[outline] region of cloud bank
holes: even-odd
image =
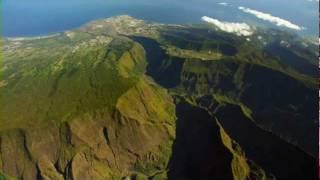
[[[220,21],[216,19],[205,16],[204,15],[201,19],[206,22],[213,24],[218,28],[223,31],[230,33],[233,33],[239,36],[249,36],[253,34],[253,31],[249,25],[245,23],[238,23],[228,22]]]
[[[241,6],[237,8],[245,13],[251,14],[255,16],[260,19],[271,22],[272,23],[278,26],[286,27],[291,29],[298,30],[298,31],[303,30],[303,27],[301,27],[295,24],[291,23],[291,22],[281,18],[270,15],[272,14],[265,13],[255,10],[249,8],[241,7]]]
[[[220,4],[218,5],[224,6],[228,6],[229,4],[225,2],[221,2],[217,4]]]

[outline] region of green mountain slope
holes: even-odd
[[[161,39],[160,43],[153,39],[142,37],[135,37],[133,39],[143,44],[146,50],[149,61],[147,72],[152,77],[161,85],[171,89],[173,93],[177,95],[190,96],[206,107],[214,112],[216,108],[215,101],[222,105],[227,104],[237,105],[241,108],[244,114],[256,124],[265,130],[276,134],[287,141],[298,146],[314,156],[316,152],[317,107],[313,105],[317,103],[317,84],[315,78],[309,75],[300,73],[292,68],[290,64],[282,62],[289,59],[265,59],[255,54],[264,53],[262,49],[257,49],[252,53],[246,56],[253,57],[249,61],[243,54],[248,52],[244,51],[234,55],[224,57],[218,60],[206,60],[190,58],[184,58],[172,56],[165,51],[161,46]],[[304,59],[306,64],[312,67],[310,71],[316,71],[317,67]],[[189,43],[200,48],[205,41],[200,41],[196,43],[191,42]],[[305,136],[308,136],[309,141],[305,141]],[[193,37],[189,32],[187,38]],[[185,46],[186,42],[181,44]],[[313,57],[311,52],[309,56]],[[180,41],[173,41],[176,43]],[[254,49],[254,47],[248,49]]]
[[[291,34],[275,30],[257,29],[249,41],[245,38],[218,31],[208,25],[168,25],[149,23],[126,16],[121,16],[92,22],[77,29],[46,37],[4,39],[0,71],[0,179],[175,179],[195,180],[200,179],[281,179],[296,178],[313,179],[316,175],[316,164],[317,120],[315,116],[317,108],[313,106],[317,100],[316,62],[312,60],[317,54],[313,45]]]
[[[157,85],[144,75],[146,63],[144,51],[140,45],[124,37],[119,36],[97,37],[91,34],[77,34],[73,36],[81,36],[81,40],[75,37],[71,38],[65,35],[48,39],[26,40],[18,43],[13,41],[9,49],[5,51],[1,79],[2,85],[0,89],[1,108],[0,112],[1,148],[0,153],[2,166],[0,168],[2,172],[18,179],[36,179],[40,177],[47,179],[62,179],[66,178],[81,179],[101,179],[118,178],[135,175],[152,176],[160,172],[166,173],[166,166],[170,157],[171,147],[175,134],[175,110],[172,100],[167,91]],[[13,49],[15,45],[20,46]]]

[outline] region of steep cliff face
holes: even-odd
[[[316,162],[315,157],[317,136],[316,111],[316,82],[314,78],[315,62],[306,60],[314,55],[312,49],[306,50],[294,41],[291,49],[282,46],[279,38],[291,39],[284,34],[268,36],[268,31],[257,32],[249,43],[241,37],[215,31],[212,27],[151,24],[126,16],[122,16],[90,23],[76,30],[65,32],[53,37],[8,40],[4,42],[4,51],[0,71],[0,179],[58,179],[175,179],[193,180],[202,179],[234,179],[238,180],[251,179],[314,179],[316,175]],[[277,51],[278,45],[285,49],[285,53]]]
[[[315,84],[311,88],[298,81],[279,72],[263,67],[247,63],[227,62],[211,62],[205,63],[186,61],[183,67],[179,89],[185,89],[188,94],[198,97],[208,96],[212,97],[211,101],[215,100],[221,103],[232,104],[239,106],[249,119],[253,121],[264,130],[269,131],[278,135],[287,141],[298,146],[311,154],[316,155],[316,114],[317,108],[312,105],[317,103]],[[305,136],[309,137],[309,141],[305,141]]]
[[[308,74],[303,74],[300,68],[294,64],[288,63],[292,54],[298,54],[302,52],[289,49],[291,56],[283,55],[279,57],[274,57],[272,52],[250,45],[243,43],[236,37],[230,37],[216,36],[208,30],[193,34],[194,30],[183,29],[181,34],[179,28],[175,26],[174,31],[166,31],[164,37],[155,40],[143,37],[134,37],[133,39],[142,44],[146,50],[149,61],[147,74],[153,77],[157,83],[170,89],[171,94],[177,97],[185,99],[192,105],[203,109],[220,122],[223,142],[233,156],[232,167],[232,173],[236,174],[234,178],[248,179],[252,176],[259,175],[259,178],[304,178],[311,179],[316,177],[316,168],[317,124],[317,107],[313,106],[317,103],[316,80]],[[167,52],[164,46],[168,43],[183,48],[207,52],[211,49],[217,48],[220,39],[229,45],[233,43],[235,50],[230,50],[234,54],[225,54],[221,59],[215,60],[176,57]],[[318,68],[302,56],[297,61],[308,66],[311,72]],[[191,170],[176,170],[172,174],[190,177],[194,175]],[[194,128],[202,127],[198,117],[193,117],[195,124],[189,126]],[[189,145],[200,140],[192,140],[194,136],[188,136],[184,138],[191,141]],[[202,132],[213,130],[212,126],[206,125]],[[178,115],[177,128],[177,142],[179,142],[179,119]],[[190,156],[200,158],[200,152],[193,154],[191,149]],[[193,166],[195,175],[198,171],[194,167],[201,167],[205,162]],[[314,53],[309,51],[308,58],[315,58]],[[213,154],[207,152],[203,152],[208,157]],[[203,175],[203,179],[214,175]],[[297,160],[301,163],[296,163],[291,160]],[[205,135],[198,139],[205,139]],[[202,175],[198,173],[194,178]],[[291,168],[280,168],[284,166]],[[230,142],[233,144],[231,149]],[[249,172],[248,167],[252,168]],[[184,167],[181,162],[180,166]]]
[[[209,112],[202,108],[189,103],[183,98],[177,97],[176,100],[177,105],[176,112],[177,112],[176,139],[174,143],[172,157],[169,166],[169,179],[183,179],[188,180],[207,179],[209,180],[214,178],[223,179],[234,179],[238,180],[243,179],[266,179],[271,177],[262,168],[246,157],[245,153],[242,149],[227,133],[216,119]]]
[[[292,68],[290,64],[285,63],[292,56],[279,58],[270,59],[271,55],[261,52],[261,49],[256,49],[255,53],[241,52],[231,56],[227,55],[218,60],[205,60],[189,58],[182,58],[172,57],[163,50],[161,44],[154,40],[147,38],[133,38],[137,41],[144,45],[150,60],[147,70],[157,83],[172,90],[177,95],[191,96],[195,99],[203,99],[201,103],[209,109],[215,101],[221,104],[231,104],[239,106],[245,115],[263,129],[276,134],[290,143],[298,146],[314,156],[316,155],[317,130],[317,107],[313,105],[317,103],[317,95],[316,90],[317,84],[314,78],[306,74],[302,74]],[[193,30],[186,35],[182,35],[177,32],[170,34],[169,42],[185,48],[190,44],[194,46],[190,48],[202,48],[207,49],[209,45],[214,48],[215,44],[207,45],[204,37],[198,37],[198,34],[192,34]],[[308,64],[313,72],[317,67],[308,62],[306,59],[300,59],[301,63]],[[184,36],[193,39],[197,42],[191,41],[186,44]],[[240,43],[235,40],[224,38],[224,40],[232,42],[236,44]],[[305,136],[308,136],[309,141],[305,141]],[[168,39],[168,32],[164,37]],[[240,44],[238,48],[241,49],[243,45]],[[256,47],[251,47],[250,50],[254,49]]]

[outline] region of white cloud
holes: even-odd
[[[239,36],[249,36],[253,34],[253,31],[249,25],[245,23],[240,23],[228,22],[220,21],[216,19],[205,16],[204,15],[201,19],[206,22],[213,24],[218,28],[221,30],[229,33],[233,33]]]
[[[229,4],[225,2],[221,2],[217,4],[224,6],[228,6]]]
[[[304,28],[292,23],[291,22],[281,18],[270,15],[272,14],[265,13],[255,10],[248,8],[243,7],[239,6],[238,9],[246,13],[251,14],[255,16],[260,19],[271,22],[272,23],[278,26],[281,26],[289,28],[296,30],[303,30]]]

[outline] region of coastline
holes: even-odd
[[[20,41],[33,40],[46,39],[56,37],[64,33],[61,32],[60,33],[56,33],[47,35],[36,36],[32,37],[12,37],[4,38],[5,40],[12,41]]]

